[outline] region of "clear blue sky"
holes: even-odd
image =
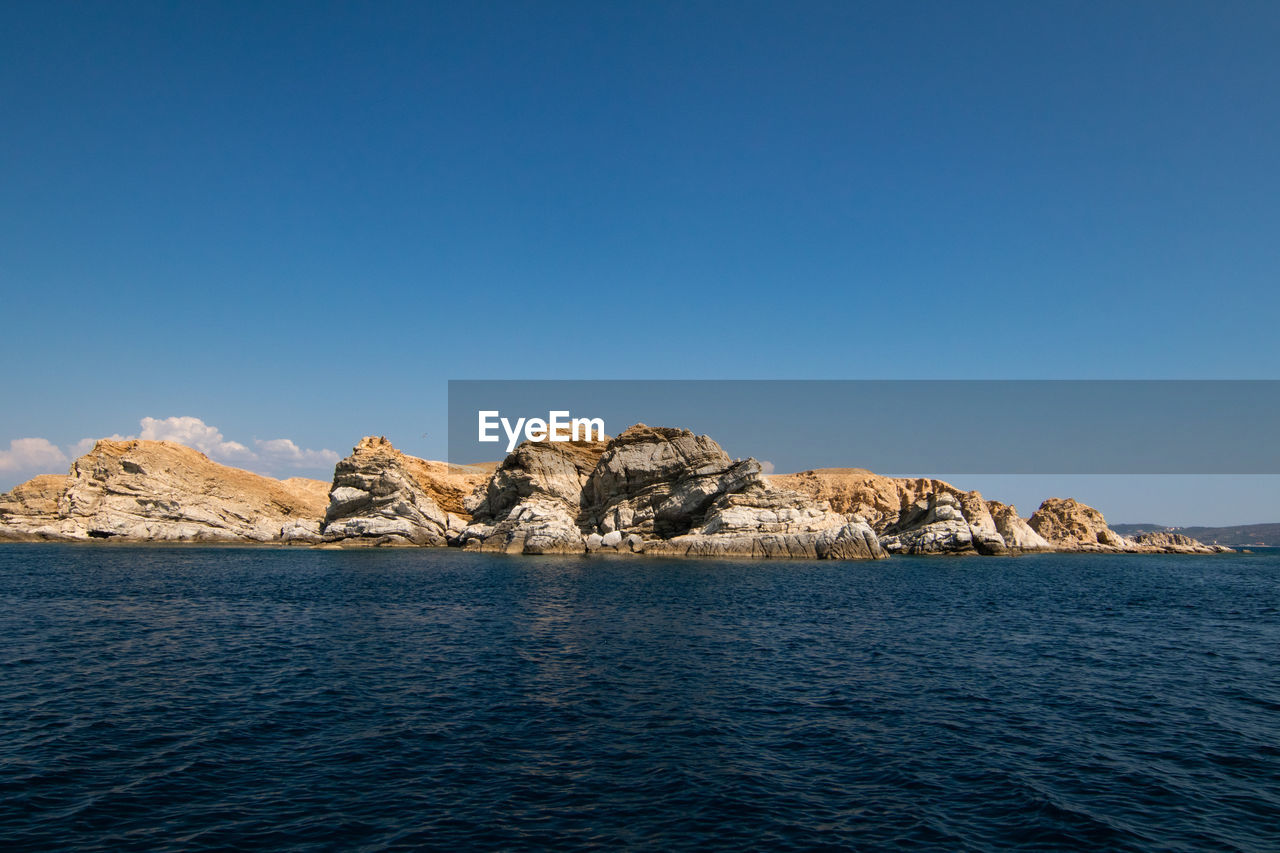
[[[1276,328],[1280,258],[1280,8],[1276,3],[1010,3],[7,3],[0,7],[0,263],[6,371],[0,442],[39,436],[63,449],[88,436],[138,433],[140,418],[197,417],[238,443],[287,437],[303,448],[345,451],[364,433],[381,433],[417,455],[443,455],[447,378],[1276,378],[1280,373]],[[0,470],[0,487],[28,473]]]

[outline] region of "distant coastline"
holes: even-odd
[[[1112,529],[1124,536],[1133,536],[1154,532],[1165,532],[1181,534],[1209,544],[1219,544],[1232,547],[1280,547],[1280,523],[1264,523],[1258,524],[1223,526],[1169,526],[1154,524],[1112,524]]]

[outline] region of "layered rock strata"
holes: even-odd
[[[733,460],[712,439],[679,429],[651,428],[640,423],[606,443],[522,444],[500,467],[459,540],[467,548],[515,553],[573,553],[607,551],[689,556],[758,556],[851,559],[883,556],[872,530],[800,494],[770,486],[755,459]]]
[[[483,491],[471,505],[471,523],[457,536],[457,544],[473,550],[534,554],[560,554],[583,553],[586,549],[582,503],[583,488],[606,446],[606,441],[593,442],[523,443],[502,462]]]
[[[483,470],[431,462],[401,453],[384,437],[369,436],[361,440],[350,455],[337,464],[327,506],[317,534],[325,541],[347,544],[443,546],[465,526],[465,497],[488,477]]]
[[[17,539],[224,542],[281,542],[284,530],[309,525],[313,530],[324,509],[327,483],[299,478],[281,481],[215,463],[198,451],[177,444],[147,440],[102,441],[72,464],[68,476],[40,476],[0,497],[0,538]]]
[[[799,491],[816,500],[827,500],[836,511],[867,521],[880,538],[882,546],[891,553],[930,554],[1001,554],[1050,549],[1049,544],[1018,517],[1013,507],[984,499],[979,492],[962,490],[943,481],[929,478],[891,478],[860,469],[816,469],[795,474],[770,476],[772,483]]]
[[[282,481],[217,464],[195,450],[167,442],[103,440],[73,464],[67,476],[41,475],[0,496],[0,539],[322,543],[370,545],[444,546],[522,554],[639,553],[658,555],[869,559],[886,554],[997,554],[1044,550],[1155,553],[1221,553],[1232,549],[1205,545],[1180,533],[1158,532],[1127,539],[1109,528],[1100,511],[1074,500],[1050,498],[1026,521],[1012,507],[930,478],[887,478],[859,469],[825,469],[765,478],[755,459],[732,460],[714,440],[679,429],[653,428],[640,424],[605,442],[523,443],[498,466],[452,466],[404,455],[382,437],[365,437],[336,468],[332,484],[299,478]]]

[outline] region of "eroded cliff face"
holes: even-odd
[[[39,475],[17,486],[11,491],[0,495],[0,538],[15,539],[37,539],[42,538],[37,531],[58,521],[58,501],[71,479],[65,475]]]
[[[458,543],[474,550],[537,554],[571,554],[585,552],[584,528],[590,524],[583,518],[582,503],[583,489],[607,445],[606,441],[547,443],[523,443],[504,460],[472,504],[471,522],[458,538]]]
[[[281,481],[215,463],[196,450],[164,441],[102,441],[74,462],[67,477],[41,476],[0,497],[0,536],[7,538],[73,540],[261,542],[280,541],[283,529],[299,523],[313,523],[323,513],[327,483],[299,478]]]
[[[640,423],[607,442],[521,445],[499,468],[460,539],[466,548],[522,553],[576,553],[603,551],[691,556],[759,556],[851,559],[883,556],[873,533],[864,525],[853,525],[842,515],[795,492],[774,488],[762,477],[756,460],[733,460],[710,438],[679,429],[653,428]]]
[[[997,501],[988,501],[987,506],[999,532],[1007,547],[1016,551],[1039,551],[1052,550],[1052,545],[1029,525],[1026,519],[1019,516],[1015,506],[1001,503]]]
[[[884,556],[870,529],[832,510],[828,504],[768,483],[755,459],[734,460],[711,438],[680,429],[654,428],[639,424],[616,437],[598,463],[583,493],[584,511],[603,539],[621,536],[631,549],[650,554],[697,556],[805,557],[844,559],[868,559]]]
[[[742,492],[750,485],[762,482],[760,465],[753,459],[732,460],[714,440],[681,429],[653,428],[640,424],[630,428],[610,442],[583,491],[583,501],[590,522],[602,535],[616,531],[651,538],[667,539],[688,533],[704,519],[713,502],[723,496]]]
[[[943,481],[929,478],[895,478],[882,476],[863,469],[816,469],[795,474],[771,476],[772,483],[802,492],[813,499],[828,501],[834,509],[853,518],[865,519],[876,532],[884,548],[892,553],[999,554],[1048,549],[1050,545],[1031,530],[1011,506],[985,500],[977,491],[965,491]]]
[[[824,469],[765,478],[755,459],[732,460],[714,440],[683,430],[638,425],[605,442],[523,443],[495,469],[422,460],[399,452],[383,437],[366,437],[336,467],[332,484],[298,478],[280,481],[214,463],[195,449],[156,441],[101,441],[63,476],[41,475],[0,496],[0,539],[329,543],[334,545],[462,546],[471,549],[528,554],[576,554],[599,551],[664,555],[869,559],[891,554],[999,554],[1041,550],[1210,554],[1231,550],[1174,533],[1153,533],[1127,540],[1110,529],[1100,512],[1074,500],[1049,498],[1028,521],[1019,517],[1015,508],[930,478],[886,478],[861,469]]]
[[[1119,551],[1132,550],[1132,544],[1108,527],[1102,513],[1094,508],[1072,499],[1048,498],[1029,519],[1029,526],[1059,550],[1086,551]]]
[[[427,461],[401,453],[384,437],[369,436],[362,439],[350,455],[337,464],[327,506],[317,533],[326,542],[349,544],[445,546],[450,536],[460,531],[465,523],[465,500],[472,491],[488,479],[488,473],[480,468]]]

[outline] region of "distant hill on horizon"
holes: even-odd
[[[1169,531],[1189,536],[1207,544],[1218,544],[1230,546],[1246,546],[1251,545],[1275,547],[1280,545],[1280,523],[1259,524],[1217,527],[1199,526],[1177,527],[1154,524],[1112,524],[1110,528],[1123,536],[1128,537],[1148,532]]]

